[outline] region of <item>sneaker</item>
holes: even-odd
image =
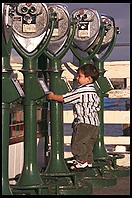
[[[72,160],[67,160],[67,164],[77,164],[78,162],[78,161],[74,159]]]
[[[93,167],[91,166],[93,165],[88,163],[88,167]]]
[[[70,168],[72,170],[83,169],[88,167],[88,163],[86,162],[82,163],[78,162],[77,163],[72,165]]]

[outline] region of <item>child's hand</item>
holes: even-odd
[[[54,97],[54,93],[53,92],[49,92],[48,96],[47,94],[47,99],[52,100]]]
[[[58,101],[59,102],[63,102],[63,95],[57,95],[52,92],[49,92],[48,96],[47,94],[47,99],[52,100]]]

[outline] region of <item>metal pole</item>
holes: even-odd
[[[10,104],[6,103],[2,103],[2,195],[13,195],[11,191],[11,189],[9,185],[8,174],[8,165],[9,149],[9,128],[10,112],[9,114],[10,108]]]
[[[100,99],[100,104],[101,108],[99,112],[99,117],[100,123],[98,137],[96,142],[94,146],[94,150],[93,153],[94,159],[98,158],[99,157],[103,157],[101,158],[105,157],[108,158],[108,154],[105,148],[104,143],[104,94],[106,93],[101,92],[101,90],[98,91],[98,92]],[[99,70],[100,76],[99,74],[99,79],[101,83],[101,80],[104,76],[104,71],[105,73],[104,66],[104,62],[100,61],[95,61],[94,63]],[[99,87],[101,87],[105,86],[102,84],[103,85]]]
[[[61,172],[65,173],[69,172],[64,160],[64,144],[63,125],[63,104],[59,102],[55,101],[51,101],[50,103],[50,107],[51,127],[51,148],[50,159],[47,167],[45,172],[52,173],[59,173],[57,172],[63,173]],[[56,83],[58,83],[61,76],[60,65],[60,61],[56,59],[52,59],[49,64],[51,67],[50,72],[49,70],[50,88],[51,90],[56,93],[58,92],[59,94],[59,84]]]
[[[41,167],[45,169],[48,163],[49,157],[49,145],[48,147],[49,142],[48,127],[48,101],[44,101],[42,104],[42,107],[41,120],[39,124],[40,133],[41,133],[43,139],[44,137],[44,167]],[[46,73],[47,67],[47,57],[43,54],[38,57],[38,70],[39,68],[42,72],[42,74],[38,73],[38,77],[42,75],[43,74],[44,79],[47,83],[47,71]]]
[[[93,152],[94,161],[96,157],[103,156],[103,160],[104,160],[104,157],[108,156],[104,146],[104,122],[103,118],[104,102],[103,103],[104,94],[108,91],[112,89],[112,88],[107,80],[104,76],[104,72],[105,72],[104,68],[104,64],[103,60],[98,59],[96,53],[99,51],[94,52],[96,51],[92,50],[89,53],[88,51],[88,56],[82,58],[75,48],[72,45],[71,49],[74,55],[78,58],[79,62],[79,66],[80,65],[91,63],[94,63],[98,67],[100,74],[98,81],[100,86],[101,90],[99,88],[98,92],[100,97],[100,101],[101,109],[99,113],[99,118],[101,123],[99,129],[99,133],[97,139],[97,141],[94,147],[94,150],[96,149],[97,150]],[[77,172],[76,174],[79,179],[87,179],[95,186],[111,186],[116,184],[116,178],[113,174],[112,172],[104,171],[104,166],[106,165],[106,161],[100,161],[96,160],[96,163],[93,164],[93,168],[90,169],[90,168],[84,173],[86,174],[80,173],[80,176]],[[101,45],[101,43],[98,43],[96,49],[98,48],[98,50],[100,49]],[[102,41],[103,41],[104,34],[104,30],[101,35]],[[111,50],[110,46],[107,54],[109,54]],[[105,55],[102,57],[105,58]]]
[[[36,73],[37,60],[32,58],[26,59],[28,58],[24,58],[23,60],[23,64],[24,84],[24,89],[25,93],[24,104],[24,163],[22,173],[16,185],[17,186],[28,186],[39,185],[43,183],[40,176],[37,164],[37,136],[36,117],[36,103],[35,99],[37,99],[39,95],[41,95],[42,94],[39,89]]]

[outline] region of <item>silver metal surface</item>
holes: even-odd
[[[2,3],[2,29],[3,27],[2,31],[4,36],[5,43],[9,43],[8,42],[10,38],[12,33],[12,19],[11,14],[12,8],[11,6],[6,4],[7,3]]]
[[[115,25],[114,17],[113,19],[111,16],[107,16],[102,14],[101,17],[101,21],[104,23],[105,27],[105,33],[102,44],[98,52],[98,53],[102,53],[107,47],[112,40],[114,35]],[[95,49],[94,48],[98,43],[100,38],[98,36],[95,42],[94,42],[92,46],[89,47],[91,48]]]
[[[43,4],[39,3],[21,3],[16,6],[16,7],[13,18],[13,28],[14,32],[20,36],[27,38],[33,38],[38,36],[42,34],[47,29],[48,21],[48,13],[47,6]],[[34,11],[33,13],[33,9],[34,7]]]
[[[76,19],[78,23],[78,24],[74,39],[74,44],[79,48],[82,50],[86,50],[88,47],[89,46],[94,42],[96,38],[99,33],[100,25],[100,20],[101,22],[100,16],[96,10],[90,9],[81,8],[81,9],[73,11],[72,13],[72,17]]]
[[[69,14],[66,8],[66,7],[56,4],[58,5],[51,4],[50,6],[50,3],[48,7],[49,13],[49,14],[53,14],[53,12],[56,19],[55,26],[55,27],[53,31],[53,32],[52,36],[48,45],[48,50],[53,54],[57,53],[62,47],[64,44],[67,38],[67,36],[69,29]]]
[[[104,15],[101,15],[101,19],[103,23],[104,22],[105,23],[106,31],[103,41],[102,45],[103,44],[105,44],[110,43],[113,37],[115,25],[114,19],[112,17]]]
[[[48,10],[46,4],[36,3],[19,3],[15,8],[13,19],[13,33],[15,37],[20,44],[26,51],[31,52],[35,49],[36,49],[44,37],[48,28],[49,19]]]

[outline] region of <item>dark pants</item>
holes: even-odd
[[[71,150],[74,157],[78,160],[88,161],[88,163],[92,163],[93,161],[93,148],[97,138],[98,132],[99,127],[97,126],[90,125],[88,124],[80,123],[80,124],[73,126],[73,132],[71,142]]]

